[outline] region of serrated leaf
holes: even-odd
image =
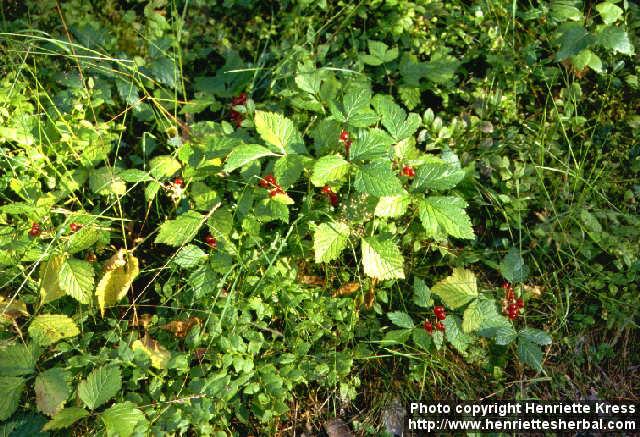
[[[424,165],[417,167],[416,176],[412,184],[412,189],[446,190],[454,187],[464,178],[465,174],[463,170],[455,166],[445,162],[442,159],[434,157],[427,157]]]
[[[406,112],[398,105],[394,101],[392,97],[387,95],[376,95],[373,99],[372,103],[376,111],[380,116],[383,125],[391,135],[396,142],[411,137],[421,124],[421,118],[416,114],[410,114],[407,116]]]
[[[445,336],[448,342],[457,350],[461,353],[465,352],[469,345],[473,342],[473,338],[469,335],[464,333],[461,328],[461,324],[459,318],[455,316],[447,316],[442,322],[445,327]]]
[[[542,371],[542,352],[541,347],[536,344],[529,341],[521,337],[518,342],[518,354],[521,362],[527,365],[537,371]]]
[[[291,153],[300,154],[307,153],[305,148],[302,136],[291,120],[279,114],[275,113],[255,110],[254,121],[256,129],[260,136],[267,144],[275,147],[280,153],[285,154]]]
[[[413,340],[416,345],[420,347],[424,350],[429,350],[432,341],[432,337],[421,327],[416,327],[412,333]]]
[[[67,243],[66,250],[67,254],[74,254],[81,251],[89,248],[93,246],[100,238],[100,234],[98,230],[94,227],[89,225],[83,227],[76,232],[71,235]]]
[[[304,168],[303,161],[303,157],[299,155],[287,155],[277,160],[274,166],[274,175],[280,186],[285,189],[296,183],[300,177]]]
[[[376,123],[379,118],[370,106],[371,96],[371,91],[369,88],[360,86],[352,86],[343,97],[343,103],[341,108],[337,108],[335,104],[330,104],[330,108],[333,116],[340,122],[345,122],[355,127],[368,127]]]
[[[33,344],[16,343],[17,344],[8,345],[0,349],[0,375],[7,376],[15,376],[28,375],[33,373],[39,352],[37,346]]]
[[[56,413],[56,414],[50,421],[46,423],[42,429],[44,431],[57,430],[69,427],[79,420],[89,415],[89,412],[82,408],[76,407],[68,407]]]
[[[468,333],[479,329],[481,326],[483,318],[482,308],[478,305],[478,301],[474,301],[469,304],[465,310],[463,315],[463,319],[462,328],[465,333]]]
[[[265,222],[279,220],[285,223],[289,223],[289,210],[286,204],[270,198],[261,200],[256,206],[254,210],[255,217],[259,220]]]
[[[314,165],[313,172],[310,179],[314,186],[319,187],[323,186],[329,182],[337,181],[344,177],[347,173],[349,169],[349,162],[339,155],[329,155],[321,157]]]
[[[611,50],[615,53],[619,53],[630,56],[635,54],[635,49],[627,33],[623,28],[612,26],[608,26],[600,31],[600,32],[597,36],[597,42],[606,49]]]
[[[96,295],[102,316],[104,317],[106,307],[112,306],[121,300],[126,294],[129,288],[139,273],[139,266],[138,259],[125,249],[121,249],[109,259],[105,265],[105,272],[96,288]]]
[[[403,270],[404,262],[401,252],[392,240],[388,239],[381,240],[375,236],[370,238],[363,238],[361,243],[362,249],[362,260],[365,274],[369,276],[380,280],[395,279],[404,279],[405,275]]]
[[[525,264],[523,259],[520,254],[519,250],[515,247],[511,247],[508,252],[502,260],[499,266],[500,271],[504,278],[513,283],[520,283],[525,281],[528,275],[529,269]]]
[[[518,334],[519,338],[524,339],[532,343],[542,346],[548,345],[552,343],[552,338],[547,332],[540,330],[532,328],[523,328]]]
[[[154,158],[149,162],[150,174],[157,179],[171,177],[181,169],[181,165],[179,161],[175,158],[169,155],[162,155]]]
[[[58,315],[46,314],[36,316],[32,321],[28,329],[30,335],[36,343],[42,346],[47,346],[65,338],[76,337],[79,333],[79,329],[73,320],[69,317],[65,315]]]
[[[427,198],[419,203],[419,213],[421,221],[425,229],[427,236],[439,240],[443,240],[448,235],[458,238],[467,239],[475,239],[471,221],[464,208],[467,206],[466,202],[460,198],[456,197],[443,197],[433,196]]]
[[[100,167],[102,168],[95,169],[90,172],[89,179],[89,185],[92,191],[97,194],[104,195],[114,194],[122,196],[126,193],[126,183],[118,176],[113,168],[105,167]]]
[[[369,40],[368,45],[369,54],[359,55],[364,63],[373,66],[378,66],[384,63],[390,62],[397,58],[398,54],[398,48],[394,47],[390,49],[387,44],[379,41]]]
[[[380,342],[380,343],[384,345],[395,344],[403,344],[412,336],[413,329],[402,329],[398,330],[392,330],[388,331]]]
[[[40,282],[40,288],[41,304],[49,303],[65,295],[65,293],[59,285],[58,276],[60,269],[66,258],[64,255],[54,255],[49,260],[40,264],[39,272]]]
[[[300,89],[310,94],[317,94],[320,92],[321,80],[321,76],[319,71],[315,70],[315,71],[308,73],[301,73],[295,76],[294,80]]]
[[[584,19],[582,11],[576,7],[576,2],[572,0],[554,0],[551,5],[550,14],[551,18],[559,22],[563,22],[569,20],[575,21],[579,21]]]
[[[400,181],[392,171],[390,160],[378,160],[357,168],[354,183],[354,188],[359,192],[369,194],[376,197],[390,196],[402,193],[402,185]]]
[[[387,312],[387,316],[392,323],[397,326],[401,328],[409,329],[413,329],[415,326],[413,319],[406,313],[401,311]]]
[[[90,304],[94,285],[94,270],[92,264],[87,261],[70,258],[64,261],[60,266],[58,274],[58,281],[60,289],[68,295],[72,297],[82,304]]]
[[[168,220],[163,223],[155,240],[155,243],[163,243],[174,247],[178,247],[188,243],[193,239],[204,222],[204,216],[198,212],[192,211],[188,211],[178,216],[175,220]]]
[[[349,153],[349,157],[351,161],[361,161],[385,158],[389,158],[391,154],[391,149],[390,147],[393,143],[393,139],[383,131],[379,129],[374,128],[366,131],[354,141]]]
[[[436,350],[440,350],[442,347],[444,343],[444,333],[440,331],[434,331],[432,335],[432,340],[436,348]]]
[[[599,56],[598,56],[589,49],[585,49],[570,59],[576,70],[581,71],[588,67],[599,73],[603,73],[603,68],[602,61]]]
[[[140,349],[149,356],[152,366],[158,369],[166,369],[168,363],[171,358],[171,352],[169,351],[158,342],[147,335],[146,335],[140,340],[134,341],[131,346],[132,350]]]
[[[265,147],[255,144],[245,144],[235,147],[228,156],[224,168],[225,172],[231,172],[236,169],[263,157],[268,156],[275,156],[275,154]]]
[[[188,244],[180,249],[176,254],[173,260],[173,262],[181,267],[186,268],[191,268],[196,266],[200,264],[205,257],[206,259],[206,253],[201,249],[199,247],[192,244]]]
[[[350,230],[347,224],[339,222],[334,222],[330,223],[323,223],[316,227],[314,234],[314,243],[315,263],[328,262],[337,259],[342,251],[346,246]]]
[[[431,288],[432,293],[440,297],[443,302],[448,308],[455,309],[464,305],[474,298],[478,296],[476,278],[473,272],[469,270],[461,268],[454,268],[452,275],[440,281]]]
[[[433,300],[431,297],[431,290],[427,286],[424,280],[418,277],[414,277],[413,292],[413,300],[414,304],[421,307],[426,308],[433,306]]]
[[[121,178],[126,182],[134,183],[143,182],[147,182],[153,180],[153,179],[148,172],[136,169],[128,169],[119,173],[120,178]]]
[[[113,398],[120,390],[122,385],[122,376],[119,368],[111,366],[103,366],[96,369],[89,374],[86,380],[81,381],[78,386],[78,396],[90,410],[94,410]]]
[[[0,325],[2,322],[6,322],[10,323],[16,319],[21,316],[28,316],[29,314],[25,303],[19,299],[13,298],[6,299],[4,296],[0,295]]]
[[[5,421],[16,411],[25,386],[25,379],[21,377],[5,376],[0,376],[0,421]]]
[[[409,110],[413,110],[420,102],[421,95],[420,92],[420,88],[414,87],[399,87],[398,92],[401,99],[404,104]]]
[[[36,379],[34,387],[36,396],[36,402],[38,410],[43,413],[52,416],[62,409],[70,393],[70,387],[69,383],[71,379],[71,373],[60,368],[51,368],[39,374]]]
[[[478,334],[484,337],[491,338],[499,345],[506,346],[516,339],[518,335],[517,331],[514,329],[512,323],[505,317],[501,315],[493,315],[492,317],[483,319],[483,325],[478,332]]]
[[[129,437],[134,434],[137,428],[141,426],[146,429],[149,424],[143,412],[137,408],[134,403],[127,401],[120,403],[116,403],[102,413],[101,418],[105,426],[108,436],[112,437]]]
[[[593,36],[579,23],[567,23],[559,27],[560,35],[557,40],[560,47],[556,55],[556,60],[559,62],[577,54],[581,51],[589,46],[593,40]]]
[[[410,203],[411,198],[405,190],[402,193],[397,195],[380,197],[376,205],[374,213],[376,217],[399,217],[405,214]]]

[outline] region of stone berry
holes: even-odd
[[[41,229],[39,224],[34,222],[29,232],[29,235],[32,237],[38,237],[41,233]]]
[[[524,308],[524,302],[523,298],[518,298],[516,302],[518,309],[520,309]]]
[[[334,193],[333,192],[330,186],[326,185],[322,188],[321,192],[328,195],[332,193]]]
[[[437,321],[439,322],[436,322],[435,326],[438,331],[445,331],[445,327],[441,321]]]
[[[345,142],[349,140],[349,132],[342,130],[340,134],[339,140],[342,142]]]
[[[184,182],[182,178],[178,177],[177,176],[174,180],[174,185],[182,187],[183,185],[184,187]]]
[[[82,225],[74,222],[70,224],[70,230],[75,233],[76,232],[82,228]]]
[[[232,105],[237,106],[245,105],[247,100],[247,96],[244,92],[240,94],[232,99]]]
[[[413,167],[405,165],[402,169],[402,174],[405,176],[412,178],[415,176],[415,171],[413,168]]]
[[[338,204],[339,203],[337,194],[333,193],[329,193],[328,197],[330,202],[333,207],[337,206]]]
[[[423,326],[424,330],[430,334],[433,332],[433,326],[431,321],[427,320],[425,320],[423,324]]]
[[[231,110],[230,115],[231,120],[235,123],[236,127],[240,127],[242,123],[243,119],[243,115],[239,112],[234,110]]]
[[[269,192],[269,196],[271,197],[275,197],[277,194],[281,194],[284,193],[284,192],[281,187],[278,186]]]
[[[435,306],[434,309],[434,313],[437,319],[440,320],[444,320],[446,317],[446,311],[444,307],[442,306]]]
[[[209,234],[204,238],[205,242],[210,248],[215,249],[217,246],[217,242],[216,238]]]
[[[272,174],[270,174],[261,179],[259,183],[260,187],[267,189],[271,188],[272,187],[277,187],[278,185],[275,178]]]

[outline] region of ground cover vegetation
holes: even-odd
[[[638,58],[640,7],[631,1],[389,1],[113,0],[8,0],[2,3],[0,58],[0,420],[3,435],[234,435],[320,432],[326,418],[340,417],[362,436],[384,432],[381,416],[394,399],[638,399],[638,344],[640,105]]]

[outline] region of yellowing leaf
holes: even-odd
[[[158,342],[147,335],[146,335],[140,340],[135,340],[131,346],[133,350],[139,349],[145,352],[150,358],[152,366],[159,369],[165,369],[171,357],[171,352],[158,343]]]
[[[20,316],[28,316],[29,314],[25,303],[17,299],[8,299],[3,296],[0,296],[0,323],[5,322],[10,322]]]
[[[40,278],[40,286],[41,304],[49,303],[65,295],[65,293],[59,285],[58,276],[60,269],[65,260],[64,255],[56,255],[58,256],[53,256],[47,261],[40,264],[39,274]]]
[[[43,346],[47,346],[56,342],[64,338],[74,337],[79,334],[79,329],[73,320],[69,317],[65,315],[55,315],[48,314],[36,316],[32,321],[28,329],[30,335],[36,343]]]
[[[478,296],[476,277],[472,271],[461,268],[454,268],[452,275],[439,282],[432,287],[432,292],[440,297],[446,306],[452,309],[455,309],[467,303],[474,298]]]
[[[130,253],[121,248],[117,253],[112,256],[107,262],[105,266],[106,271],[96,288],[96,293],[102,317],[104,315],[106,307],[113,305],[122,299],[126,294],[133,281],[139,273],[138,259]]]

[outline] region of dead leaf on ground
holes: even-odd
[[[524,285],[524,289],[527,294],[531,297],[540,297],[544,291],[544,288],[538,285],[534,285],[532,286],[528,285]]]
[[[8,299],[3,296],[0,296],[0,321],[5,321],[9,323],[21,316],[30,316],[28,311],[25,303],[17,299]]]
[[[314,285],[324,287],[326,282],[325,278],[320,276],[310,275],[300,275],[299,277],[299,281],[303,284],[310,285]]]
[[[326,432],[329,437],[352,437],[353,435],[350,430],[347,424],[342,420],[337,418],[325,422],[323,426]]]
[[[351,282],[344,284],[332,293],[332,297],[337,297],[346,296],[352,294],[360,289],[360,283],[356,282]]]
[[[197,325],[201,325],[201,320],[197,317],[191,317],[185,320],[175,320],[168,323],[162,326],[161,325],[161,329],[171,332],[178,338],[183,338],[187,335],[191,328]]]

